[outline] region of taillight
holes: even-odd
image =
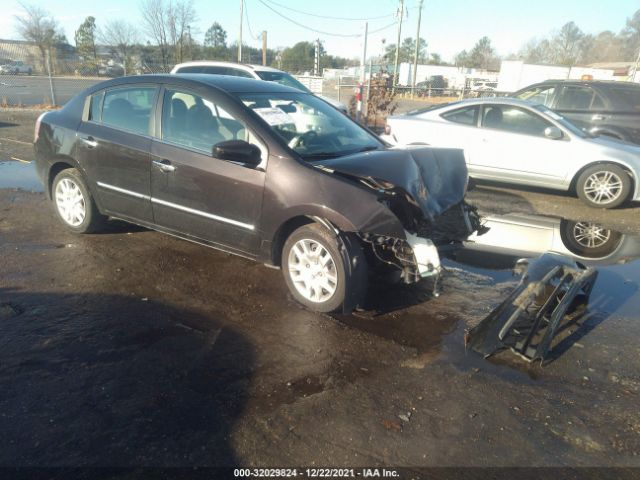
[[[386,135],[390,135],[391,133],[391,128],[389,124],[386,124],[384,128],[384,132]]]
[[[47,113],[48,112],[43,112],[37,119],[35,124],[34,137],[34,143],[36,143],[39,137],[39,133],[41,122],[43,118]]]

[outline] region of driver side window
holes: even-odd
[[[544,137],[544,132],[546,128],[553,125],[532,112],[520,108],[507,105],[486,105],[483,110],[482,127],[513,133],[535,136]]]
[[[191,92],[167,89],[164,94],[162,110],[162,141],[202,151],[210,155],[213,145],[220,142],[230,140],[248,140],[248,132],[243,122],[237,120],[218,105],[205,98]]]

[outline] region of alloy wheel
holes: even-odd
[[[316,240],[302,239],[295,243],[288,253],[288,268],[290,277],[296,289],[305,299],[317,303],[326,302],[336,293],[338,277],[335,262],[327,248]]]
[[[60,215],[63,220],[72,227],[76,227],[82,224],[86,215],[86,203],[81,190],[76,182],[69,178],[63,178],[57,184],[55,192],[55,199],[57,208]]]
[[[621,194],[623,187],[622,179],[615,173],[607,170],[592,173],[587,179],[583,188],[585,196],[592,202],[599,205],[606,205],[616,200]]]
[[[603,228],[601,225],[590,222],[577,222],[573,229],[573,236],[576,242],[582,246],[590,249],[594,249],[602,246],[608,242],[611,237],[611,230]]]

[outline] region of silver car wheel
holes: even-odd
[[[296,242],[290,250],[288,257],[288,269],[291,280],[296,289],[305,299],[317,303],[321,303],[330,299],[336,292],[338,279],[336,267],[334,260],[326,247],[315,240],[303,239]]]
[[[82,224],[86,215],[86,205],[84,197],[80,188],[71,178],[64,178],[56,185],[55,199],[58,212],[63,220],[72,227],[76,227]]]
[[[622,179],[615,173],[607,170],[603,170],[590,175],[584,184],[584,193],[587,198],[594,203],[600,205],[605,205],[614,201],[619,197],[622,191],[623,187]]]
[[[611,237],[611,231],[602,227],[601,225],[589,222],[577,222],[573,229],[573,235],[576,242],[584,247],[592,249],[597,248],[607,243]]]

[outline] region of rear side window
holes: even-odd
[[[179,68],[176,72],[177,73],[203,73],[202,70],[203,66],[187,66]]]
[[[248,78],[254,78],[251,74],[245,71],[239,69],[233,68],[228,68],[227,71],[226,75],[237,76],[237,77]]]
[[[588,110],[594,108],[598,108],[598,104],[603,105],[602,101],[593,90],[592,88],[583,86],[564,86],[560,94],[556,107],[559,110]]]
[[[151,113],[153,109],[156,90],[154,87],[132,87],[130,88],[121,88],[108,91],[105,94],[104,103],[101,120],[106,125],[140,134],[149,135]]]
[[[609,94],[615,103],[616,110],[640,113],[640,87],[622,86],[615,86],[608,89]]]
[[[101,122],[101,117],[102,103],[104,96],[104,91],[92,94],[90,104],[89,115],[88,120],[97,122]]]
[[[451,122],[471,126],[477,125],[477,121],[479,108],[478,106],[471,106],[473,107],[468,107],[457,109],[441,114],[441,117]]]

